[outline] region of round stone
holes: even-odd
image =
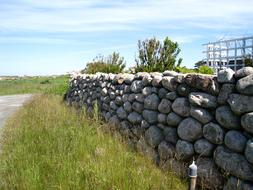
[[[211,121],[212,119],[213,121],[213,117],[211,113],[205,109],[196,107],[191,107],[190,111],[190,115],[194,118],[201,122],[203,124],[205,124]]]
[[[194,149],[193,145],[189,142],[181,140],[178,140],[176,145],[176,149],[177,155],[179,159],[184,160],[191,158],[194,154]]]
[[[181,98],[177,98],[173,103],[172,106],[172,110],[179,115],[183,117],[185,117],[189,116],[190,112],[190,106],[189,102],[187,98],[179,97]]]
[[[159,97],[155,94],[154,93],[145,98],[144,103],[144,108],[147,109],[153,110],[157,110],[158,106],[160,102],[160,101]]]
[[[244,129],[248,132],[252,134],[253,134],[253,112],[248,113],[244,114],[241,118],[241,124]]]
[[[163,139],[163,135],[161,130],[157,127],[155,126],[151,126],[145,133],[145,139],[150,146],[154,148],[158,146]]]
[[[127,101],[127,103],[126,101],[123,105],[124,110],[128,112],[128,113],[132,112],[132,107],[131,103]]]
[[[207,140],[205,139],[201,139],[197,140],[194,144],[194,148],[196,153],[200,154],[200,156],[211,156],[213,152],[215,146]]]
[[[175,144],[176,144],[178,140],[177,129],[172,127],[165,127],[163,131],[164,137],[165,135],[165,140],[168,142]]]
[[[246,138],[243,134],[239,132],[234,130],[231,130],[227,132],[225,136],[225,140],[224,141],[226,146],[230,149],[234,151],[239,153],[244,151],[244,150],[246,143],[247,139]]]
[[[217,124],[211,122],[209,123],[205,125],[204,124],[203,131],[203,135],[206,139],[215,144],[222,144],[223,142],[224,136],[224,132],[222,128]]]
[[[137,124],[141,123],[142,119],[141,115],[136,112],[132,112],[127,116],[129,117],[127,117],[129,121],[133,124]]]
[[[168,114],[167,119],[167,124],[170,126],[178,126],[180,122],[181,122],[183,118],[176,114],[177,113],[172,112]]]
[[[200,123],[196,120],[192,118],[185,118],[179,125],[177,131],[180,138],[187,141],[192,142],[202,137],[202,127],[201,123]]]
[[[167,122],[167,115],[165,114],[158,114],[158,122],[164,124],[168,123]]]
[[[158,111],[162,113],[166,113],[165,114],[170,112],[171,110],[171,102],[170,101],[166,99],[162,99],[158,107]]]
[[[142,113],[143,118],[149,123],[151,124],[155,124],[158,120],[158,112],[149,110],[144,110]]]
[[[199,106],[205,108],[216,108],[217,106],[217,99],[216,97],[206,93],[200,92],[193,92],[189,94],[189,99],[190,103],[194,106]]]
[[[253,139],[249,139],[247,142],[245,150],[245,156],[248,161],[252,164],[253,164]]]

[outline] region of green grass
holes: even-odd
[[[19,111],[8,121],[2,134],[1,143],[0,166],[0,189],[16,189],[20,190],[27,189],[31,190],[36,189],[53,189],[112,190],[138,190],[161,189],[182,190],[187,189],[186,183],[178,178],[171,172],[164,173],[159,169],[149,160],[138,154],[125,145],[122,139],[105,131],[106,125],[101,123],[97,118],[89,119],[84,111],[79,111],[65,106],[62,102],[60,96],[46,95],[42,95],[36,97]]]
[[[14,80],[4,80],[0,81],[0,95],[22,94],[37,93],[42,93],[57,94],[61,95],[65,93],[67,89],[68,85],[68,81],[69,77],[64,75],[61,76],[53,77],[36,77],[22,78]]]

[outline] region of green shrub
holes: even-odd
[[[214,74],[214,70],[211,68],[207,66],[203,65],[198,68],[198,72],[202,74],[209,74],[213,75]]]
[[[119,53],[113,52],[112,54],[107,57],[101,56],[96,57],[92,62],[88,63],[87,64],[85,69],[80,72],[83,73],[93,74],[97,72],[110,73],[120,73],[124,71],[125,65],[124,58],[122,57],[120,57]]]
[[[162,44],[159,40],[155,39],[157,38],[147,39],[143,41],[138,40],[138,55],[136,59],[136,66],[135,71],[138,72],[162,72],[166,70],[174,70],[176,66],[178,66],[181,64],[182,60],[181,58],[177,61],[177,57],[181,50],[180,49],[177,42],[175,42],[171,41],[168,37],[166,37]]]

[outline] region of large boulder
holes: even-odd
[[[189,118],[184,119],[179,125],[177,131],[180,138],[187,141],[192,142],[193,142],[198,139],[202,137],[202,125],[198,121],[194,119],[189,117]]]
[[[245,150],[245,156],[248,161],[253,165],[253,139],[249,139],[247,142]]]
[[[145,133],[145,139],[146,141],[150,146],[154,148],[157,147],[164,138],[162,132],[159,128],[155,126],[151,126]]]
[[[167,119],[167,124],[170,126],[178,126],[179,124],[183,119],[182,117],[173,112],[172,112],[168,114]]]
[[[235,81],[234,77],[234,73],[235,73],[232,69],[228,68],[223,68],[222,70],[218,71],[218,75],[217,79],[219,83],[233,83]]]
[[[229,98],[227,102],[228,102],[233,112],[239,115],[244,113],[251,112],[253,111],[253,96],[249,96],[238,94],[231,94],[230,93]]]
[[[132,82],[131,87],[131,91],[135,93],[139,93],[142,92],[143,86],[143,85],[142,81],[138,80],[136,80]]]
[[[253,74],[250,75],[245,77],[240,79],[240,80],[237,81],[236,86],[237,91],[243,94],[249,95],[253,95]]]
[[[233,130],[231,130],[226,133],[224,141],[226,146],[233,151],[238,152],[238,153],[243,152],[246,144],[247,139],[246,138],[241,132]]]
[[[154,93],[145,98],[144,103],[144,108],[147,109],[153,110],[157,110],[158,106],[160,102],[160,101],[159,97],[155,94]]]
[[[235,90],[235,84],[234,84],[227,83],[223,84],[220,90],[217,100],[219,104],[226,104],[228,97],[229,99],[229,94],[233,93]]]
[[[225,106],[218,107],[216,110],[215,117],[219,124],[228,129],[240,129],[240,118],[231,111],[230,107],[225,105]]]
[[[165,127],[163,131],[164,137],[165,137],[165,141],[175,144],[176,144],[178,140],[177,129],[172,127]]]
[[[166,113],[165,114],[170,112],[171,110],[171,102],[170,101],[166,99],[162,99],[158,107],[158,111],[162,113]]]
[[[178,83],[176,78],[174,77],[168,76],[166,76],[162,78],[162,83],[163,87],[171,91],[176,91],[177,87],[179,83]]]
[[[253,166],[249,164],[249,163],[242,154],[235,153],[226,148],[222,146],[220,146],[216,148],[214,155],[215,162],[217,166],[224,170],[229,174],[231,174],[243,180],[253,181]]]
[[[216,97],[206,93],[200,92],[193,92],[189,94],[189,99],[190,103],[194,106],[199,106],[205,108],[216,108],[217,106],[217,99]]]
[[[242,78],[247,76],[253,74],[253,67],[244,67],[240,69],[235,72],[234,76],[237,78]]]
[[[149,110],[144,110],[142,113],[143,118],[149,123],[151,124],[155,124],[158,120],[158,112]]]
[[[223,186],[223,177],[221,173],[219,171],[212,158],[199,157],[196,162],[196,164],[198,167],[198,174],[199,184],[201,184],[203,189],[221,189]]]
[[[186,141],[180,140],[178,140],[176,146],[176,150],[178,158],[178,159],[183,160],[185,160],[191,158],[194,154],[194,148],[192,143]]]
[[[190,115],[194,118],[196,119],[203,124],[205,124],[213,120],[213,116],[212,115],[208,110],[201,108],[192,106],[190,110]]]
[[[200,156],[212,156],[213,151],[215,147],[214,145],[207,140],[205,139],[201,139],[197,140],[194,144],[194,148],[196,153],[200,154]]]
[[[217,95],[219,91],[219,86],[217,81],[215,77],[213,76],[204,75],[196,74],[187,74],[185,78],[185,81],[187,85],[196,89],[204,91],[213,95]]]
[[[215,144],[222,144],[223,142],[224,136],[224,132],[223,130],[219,125],[212,122],[209,123],[205,125],[204,124],[203,131],[203,135],[206,139]]]
[[[253,112],[248,113],[244,114],[241,118],[241,124],[244,129],[248,132],[252,134],[253,134]]]
[[[173,103],[172,106],[172,110],[179,115],[183,117],[185,117],[189,116],[190,112],[190,104],[187,98],[179,97],[181,98],[177,98]]]
[[[158,148],[158,152],[160,157],[160,159],[164,160],[168,160],[169,158],[173,158],[175,154],[176,150],[175,152],[175,148],[174,145],[171,144],[165,141],[163,141],[159,144]]]
[[[141,115],[136,112],[132,112],[128,115],[127,119],[133,124],[137,124],[141,123],[142,119]]]

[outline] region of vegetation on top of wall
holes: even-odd
[[[198,68],[192,69],[190,69],[188,68],[184,66],[185,67],[176,67],[175,71],[179,72],[180,73],[193,73],[208,74],[213,75],[214,73],[213,69],[207,66],[203,65]]]
[[[246,67],[247,66],[253,67],[253,61],[250,54],[248,55],[246,55],[244,59],[244,63]]]
[[[97,56],[92,62],[88,63],[87,64],[85,69],[80,72],[83,73],[93,74],[97,72],[110,73],[122,73],[126,65],[123,57],[121,57],[119,53],[113,52],[112,54],[106,57],[102,56]]]
[[[136,67],[135,71],[138,72],[162,72],[166,70],[174,70],[176,66],[180,66],[182,60],[181,58],[177,60],[177,57],[180,52],[181,51],[177,42],[174,42],[167,37],[166,37],[163,42],[161,42],[155,38],[147,39],[143,41],[139,40],[138,43],[138,55],[136,59]]]

